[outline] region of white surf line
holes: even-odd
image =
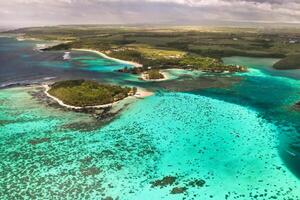
[[[70,50],[81,51],[92,52],[97,54],[100,55],[100,56],[105,58],[111,60],[121,63],[130,65],[134,65],[133,66],[138,68],[143,66],[144,65],[135,62],[129,61],[127,61],[111,57],[99,51],[90,49],[78,49],[74,48]]]

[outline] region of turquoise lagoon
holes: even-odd
[[[224,62],[245,64],[252,68],[249,73],[234,75],[242,78],[240,82],[225,88],[213,88],[187,92],[178,92],[162,90],[156,85],[144,84],[133,76],[124,74],[118,75],[107,67],[101,68],[101,61],[93,61],[94,54],[86,53],[82,55],[75,55],[70,64],[70,69],[60,68],[65,74],[65,70],[80,70],[86,77],[110,82],[141,86],[156,89],[155,95],[132,103],[114,120],[108,124],[102,124],[89,115],[67,111],[48,106],[30,95],[36,88],[28,87],[17,87],[0,90],[0,160],[0,199],[111,199],[133,200],[148,199],[295,199],[300,199],[299,162],[299,118],[299,113],[292,109],[292,105],[299,100],[300,82],[297,78],[270,69],[273,59],[254,59],[238,57],[225,58]],[[177,178],[173,184],[163,187],[152,187],[152,182],[167,176],[173,176]],[[205,184],[201,187],[189,185],[192,180],[204,180]],[[181,194],[170,194],[171,190],[176,187],[185,188],[185,192]],[[203,74],[191,74],[195,76],[206,76]],[[45,69],[45,65],[36,66]],[[66,74],[67,77],[75,74]],[[178,75],[176,70],[174,77]]]

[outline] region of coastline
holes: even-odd
[[[111,57],[99,51],[91,49],[87,49],[73,48],[70,50],[78,51],[82,51],[95,53],[99,55],[104,58],[115,61],[121,63],[131,65],[137,68],[143,67],[143,65],[139,63],[130,61],[123,60],[116,58]],[[23,36],[25,35],[20,35],[15,37],[17,41],[24,41],[28,40],[35,41],[43,41],[45,40],[34,38],[28,38]],[[51,42],[62,43],[67,43],[71,41],[62,41],[56,40]]]
[[[30,41],[43,42],[54,43],[55,45],[60,44],[62,44],[72,42],[71,40],[48,40],[36,38],[31,37],[27,37],[25,36],[24,38],[24,35],[21,35],[17,36],[11,36],[15,38],[16,38],[17,41]]]
[[[131,65],[138,68],[143,67],[143,65],[135,62],[129,61],[127,61],[111,57],[99,51],[91,49],[79,49],[73,48],[70,50],[78,51],[82,51],[95,53],[107,59],[115,61],[121,63]]]
[[[61,100],[49,94],[48,92],[50,89],[49,85],[45,84],[43,84],[44,92],[46,95],[46,96],[50,98],[56,102],[61,106],[70,109],[79,110],[83,109],[96,108],[94,109],[101,108],[108,108],[113,106],[127,99],[131,98],[142,99],[149,96],[153,95],[153,92],[148,91],[144,89],[138,88],[138,89],[135,95],[126,97],[126,98],[120,100],[112,103],[100,105],[92,106],[88,106],[82,107],[74,106],[66,104]]]

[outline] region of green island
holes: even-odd
[[[123,87],[112,85],[101,84],[95,81],[87,80],[69,80],[65,81],[61,81],[54,83],[48,91],[49,94],[60,100],[65,104],[72,106],[81,107],[92,106],[96,106],[108,104],[121,100],[131,95],[134,95],[136,91],[136,88]]]
[[[290,55],[285,58],[282,59],[273,65],[274,68],[277,69],[281,70],[285,70],[300,69],[300,54],[296,55]]]
[[[158,80],[163,79],[166,77],[159,71],[161,70],[155,69],[150,69],[152,70],[145,71],[142,76],[143,78],[141,79],[150,80]]]

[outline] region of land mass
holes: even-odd
[[[119,101],[127,97],[135,94],[137,90],[136,88],[123,87],[112,85],[101,84],[95,81],[87,80],[69,80],[65,81],[62,81],[52,84],[50,88],[46,92],[57,100],[62,102],[66,105],[72,107],[84,108],[85,107],[93,107],[93,106],[97,107],[110,105],[115,102]]]
[[[282,59],[273,65],[274,68],[280,70],[285,70],[300,69],[300,54],[296,55],[292,55],[288,56],[287,57]]]
[[[230,73],[248,71],[244,66],[225,65],[222,61],[221,57],[237,55],[267,57],[285,57],[287,48],[278,50],[279,43],[276,40],[280,38],[277,34],[271,35],[262,33],[256,29],[245,29],[241,30],[228,28],[204,28],[196,27],[192,28],[184,27],[169,27],[165,28],[159,27],[148,28],[138,27],[115,27],[93,26],[57,26],[53,27],[41,27],[20,29],[9,32],[12,33],[22,34],[22,37],[37,38],[47,40],[64,41],[66,42],[44,49],[45,50],[55,50],[90,49],[98,51],[110,57],[141,64],[141,68],[125,69],[122,72],[141,74],[149,69],[167,69],[174,68],[198,70],[215,73],[229,72]]]
[[[37,38],[46,40],[67,41],[71,41],[71,43],[64,44],[54,47],[58,50],[70,49],[70,46],[88,48],[102,51],[117,50],[121,47],[133,47],[133,50],[142,51],[145,45],[151,48],[165,50],[172,50],[184,52],[193,53],[200,56],[218,58],[232,56],[267,57],[283,57],[294,54],[300,53],[300,30],[296,28],[275,28],[217,27],[179,26],[118,26],[90,25],[68,25],[64,26],[38,27],[18,29],[6,33],[10,33],[23,34],[22,37]],[[158,51],[156,54],[162,53]]]
[[[59,41],[63,43],[44,49],[48,50],[92,49],[101,52],[110,57],[142,64],[142,68],[125,69],[120,71],[137,74],[141,74],[149,69],[157,69],[180,68],[196,70],[201,70],[209,72],[242,72],[247,70],[244,66],[227,66],[223,64],[221,58],[231,56],[267,57],[278,58],[285,58],[273,67],[277,69],[290,69],[299,68],[298,62],[292,63],[295,57],[289,56],[300,54],[300,30],[296,28],[255,28],[213,27],[181,26],[146,26],[124,26],[82,25],[72,25],[67,26],[60,26],[42,27],[24,28],[6,32],[6,34],[17,34],[25,38],[35,38],[44,40]]]

